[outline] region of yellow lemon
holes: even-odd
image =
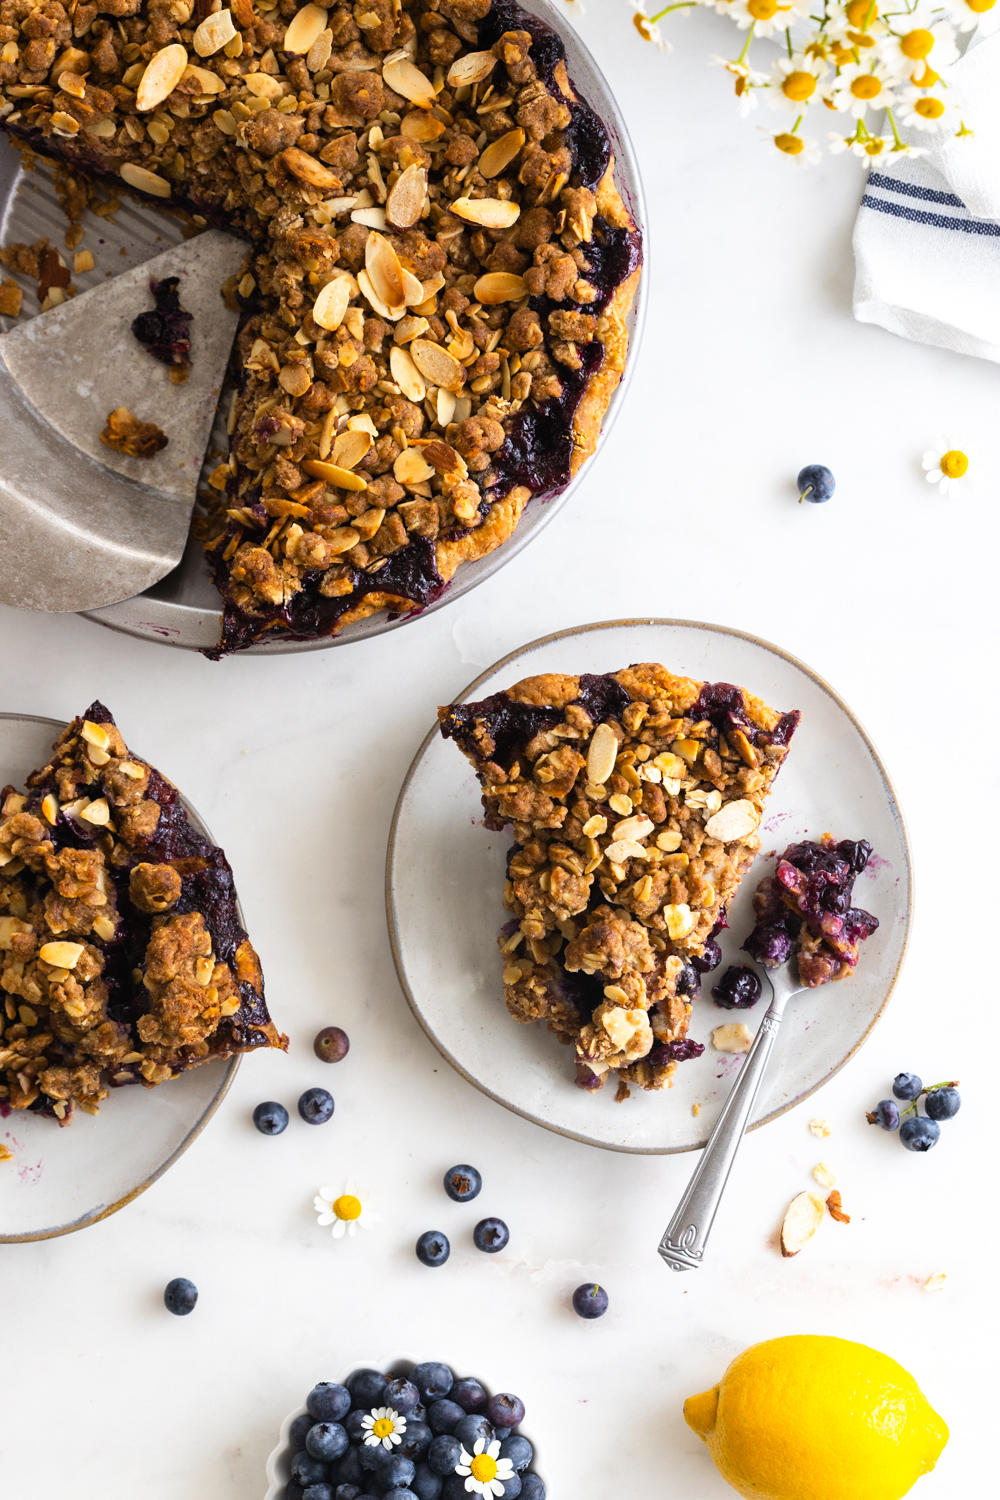
[[[684,1418],[706,1443],[722,1477],[747,1500],[901,1500],[920,1476],[932,1470],[949,1436],[946,1425],[929,1404],[911,1375],[890,1357],[861,1344],[826,1336],[789,1336],[752,1345],[732,1362],[717,1386],[685,1401]]]

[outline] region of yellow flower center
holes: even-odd
[[[966,455],[958,450],[950,450],[941,457],[941,471],[948,478],[959,478],[965,475],[969,466],[969,461]]]
[[[840,42],[836,42],[831,45],[831,53],[837,66],[844,66],[850,63],[853,59],[853,54],[851,49]]]
[[[900,48],[904,56],[914,61],[926,58],[935,44],[935,38],[929,30],[917,28],[905,35],[900,41]]]
[[[333,1211],[337,1218],[346,1221],[356,1220],[361,1217],[362,1205],[358,1198],[352,1195],[345,1194],[338,1197],[332,1205]]]
[[[374,1435],[380,1439],[390,1436],[394,1431],[394,1424],[390,1418],[380,1418],[375,1420],[372,1430]]]
[[[911,81],[917,88],[930,88],[940,81],[940,75],[933,70],[925,63],[923,74],[918,78],[915,74],[911,76]]]
[[[641,14],[637,12],[633,15],[633,23],[642,38],[648,42],[653,41],[653,36],[647,19]]]
[[[872,48],[876,46],[876,39],[866,33],[852,31],[848,33],[849,40],[856,47],[863,47]]]
[[[778,10],[777,0],[748,0],[747,10],[754,20],[761,21],[767,21],[774,17]]]
[[[993,8],[997,0],[966,0],[969,9],[978,14],[986,12]]]
[[[941,100],[934,98],[922,98],[915,103],[915,112],[923,118],[928,119],[939,119],[945,111],[945,106]]]
[[[470,1466],[472,1477],[479,1481],[490,1481],[496,1477],[498,1469],[496,1461],[487,1454],[483,1453],[474,1457]]]
[[[782,91],[786,97],[793,101],[802,102],[808,100],[815,90],[817,81],[814,75],[804,70],[791,72],[786,78],[782,86]]]
[[[795,134],[784,133],[774,136],[774,143],[779,150],[791,155],[800,154],[804,148],[803,140]]]
[[[862,31],[867,29],[877,17],[877,5],[874,0],[851,0],[845,9],[845,14],[851,26]]]
[[[856,98],[862,100],[871,100],[877,97],[882,90],[881,81],[873,74],[859,76],[853,80],[850,86],[850,92]]]
[[[863,145],[864,152],[871,157],[879,156],[885,149],[885,142],[879,138],[869,138]]]

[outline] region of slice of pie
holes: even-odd
[[[713,934],[726,925],[726,907],[759,848],[758,830],[764,803],[799,720],[798,712],[781,714],[737,686],[678,677],[650,662],[605,675],[548,674],[531,677],[480,702],[439,708],[442,734],[455,740],[478,771],[488,829],[514,828],[503,902],[513,914],[500,936],[506,1006],[519,1022],[544,1020],[561,1041],[575,1045],[578,1086],[594,1091],[615,1075],[620,1099],[628,1097],[630,1083],[653,1090],[667,1085],[678,1063],[704,1050],[685,1036],[700,972],[718,961]]]
[[[233,874],[224,853],[191,825],[177,789],[147,762],[130,753],[108,710],[96,702],[58,737],[49,763],[29,776],[25,793],[7,786],[0,795],[0,1102],[70,1121],[75,1106],[94,1114],[111,1087],[138,1082],[150,1088],[199,1063],[263,1047],[288,1047],[268,1016],[259,960],[238,918]]]

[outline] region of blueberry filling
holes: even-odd
[[[179,278],[175,276],[149,282],[155,304],[153,309],[142,312],[133,320],[132,331],[137,340],[144,345],[152,356],[170,368],[171,378],[177,384],[185,381],[191,365],[191,347],[189,327],[193,315],[181,309],[178,291]]]
[[[879,924],[873,915],[851,905],[854,882],[872,855],[871,845],[865,840],[836,840],[826,835],[820,843],[805,841],[788,846],[772,875],[761,882],[753,901],[758,921],[743,947],[754,960],[769,968],[777,968],[797,951],[799,975],[803,983],[810,988],[842,977],[857,965],[859,945],[876,931]]]

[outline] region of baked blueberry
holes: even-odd
[[[487,1253],[497,1253],[505,1247],[509,1240],[509,1230],[506,1224],[498,1218],[490,1217],[482,1220],[476,1225],[473,1234],[474,1243],[478,1249]]]
[[[451,1433],[459,1421],[463,1420],[465,1413],[462,1407],[449,1398],[444,1398],[430,1404],[427,1415],[428,1424],[435,1434]]]
[[[401,1416],[407,1416],[414,1411],[420,1403],[420,1394],[415,1385],[407,1379],[397,1378],[390,1381],[385,1388],[384,1397],[384,1402]]]
[[[866,1113],[866,1118],[870,1124],[878,1124],[882,1129],[890,1132],[898,1129],[900,1122],[899,1108],[894,1100],[881,1100],[874,1111]]]
[[[411,1372],[410,1379],[428,1403],[449,1395],[454,1383],[453,1373],[447,1366],[439,1362],[428,1361],[417,1365]]]
[[[324,1462],[314,1457],[306,1451],[302,1451],[294,1456],[291,1465],[292,1478],[304,1487],[313,1484],[325,1481],[327,1477],[327,1467]]]
[[[338,1422],[351,1408],[351,1393],[344,1385],[330,1382],[321,1382],[313,1388],[306,1400],[307,1413],[317,1422]]]
[[[609,1303],[608,1295],[604,1289],[594,1282],[580,1285],[573,1293],[572,1300],[574,1309],[581,1318],[588,1319],[595,1319],[601,1317],[607,1310]]]
[[[444,1177],[444,1188],[449,1197],[457,1202],[467,1202],[477,1197],[482,1189],[482,1178],[477,1169],[469,1165],[461,1164],[448,1169]]]
[[[490,1398],[487,1407],[487,1416],[495,1427],[507,1429],[516,1427],[523,1421],[525,1413],[524,1405],[518,1397],[510,1393],[499,1393]]]
[[[436,1474],[445,1477],[454,1472],[462,1451],[462,1444],[452,1434],[442,1434],[433,1440],[427,1452],[427,1463]]]
[[[406,1430],[396,1451],[400,1452],[416,1461],[423,1456],[432,1441],[433,1435],[429,1426],[422,1420],[409,1417],[407,1421]]]
[[[288,1125],[289,1117],[288,1113],[284,1106],[275,1101],[267,1101],[256,1106],[253,1112],[253,1122],[258,1131],[266,1135],[272,1136],[282,1133]]]
[[[324,1028],[319,1032],[314,1040],[314,1051],[316,1056],[325,1062],[332,1063],[342,1060],[348,1053],[350,1046],[349,1038],[341,1028],[334,1026]]]
[[[527,1439],[519,1435],[511,1435],[502,1441],[500,1449],[500,1457],[509,1459],[515,1471],[521,1471],[527,1468],[533,1457],[533,1447]]]
[[[298,1111],[302,1119],[308,1123],[318,1125],[326,1122],[333,1116],[335,1106],[333,1096],[325,1089],[314,1087],[304,1092],[298,1100]]]
[[[900,1127],[899,1138],[907,1149],[915,1152],[924,1153],[935,1147],[940,1135],[940,1126],[935,1120],[917,1116],[911,1116],[904,1119]]]
[[[406,1488],[415,1475],[415,1465],[413,1460],[397,1451],[389,1452],[382,1451],[374,1472],[380,1484],[388,1490]]]
[[[918,1075],[910,1073],[901,1073],[896,1075],[892,1087],[892,1092],[898,1100],[911,1101],[917,1098],[921,1092],[923,1087],[922,1082]]]
[[[711,993],[717,1005],[727,1009],[748,1009],[753,1007],[761,997],[762,989],[760,977],[756,971],[747,966],[730,966],[716,984],[712,986]]]
[[[546,1486],[538,1475],[531,1473],[522,1475],[521,1500],[546,1500]]]
[[[453,1435],[469,1453],[473,1453],[476,1441],[482,1439],[488,1444],[494,1440],[495,1436],[493,1425],[485,1414],[468,1415],[457,1424],[454,1430]]]
[[[305,1448],[305,1439],[308,1432],[314,1424],[316,1418],[307,1411],[293,1421],[289,1430],[289,1443],[293,1452],[297,1452]]]
[[[438,1231],[426,1231],[418,1239],[415,1246],[415,1252],[418,1258],[423,1264],[433,1268],[441,1266],[447,1261],[450,1255],[450,1242],[447,1236]]]
[[[171,1313],[180,1316],[189,1314],[195,1307],[198,1297],[198,1290],[194,1283],[187,1278],[179,1277],[171,1280],[167,1285],[164,1291],[164,1304]]]
[[[925,1106],[927,1114],[932,1120],[939,1121],[953,1118],[961,1106],[961,1100],[957,1089],[952,1086],[944,1086],[932,1090],[927,1093],[925,1100]]]
[[[836,482],[832,473],[828,467],[818,464],[810,464],[799,471],[796,482],[798,487],[800,501],[805,500],[814,503],[822,503],[828,501],[835,492]]]
[[[314,1457],[328,1463],[337,1460],[345,1453],[349,1445],[349,1438],[343,1426],[335,1422],[321,1422],[313,1426],[307,1435],[305,1446],[308,1453]]]
[[[415,1475],[410,1487],[420,1500],[440,1500],[444,1482],[443,1477],[434,1471],[430,1464],[422,1463],[417,1466]]]
[[[469,1377],[455,1382],[450,1393],[450,1398],[459,1404],[465,1412],[471,1413],[484,1411],[488,1400],[486,1392],[479,1382]]]
[[[362,1368],[353,1372],[348,1378],[346,1384],[355,1405],[368,1409],[381,1404],[387,1382],[384,1375],[376,1370],[368,1368]]]
[[[698,955],[691,955],[689,962],[694,968],[698,975],[709,972],[718,966],[721,961],[722,955],[721,946],[711,937],[704,942],[702,954]]]

